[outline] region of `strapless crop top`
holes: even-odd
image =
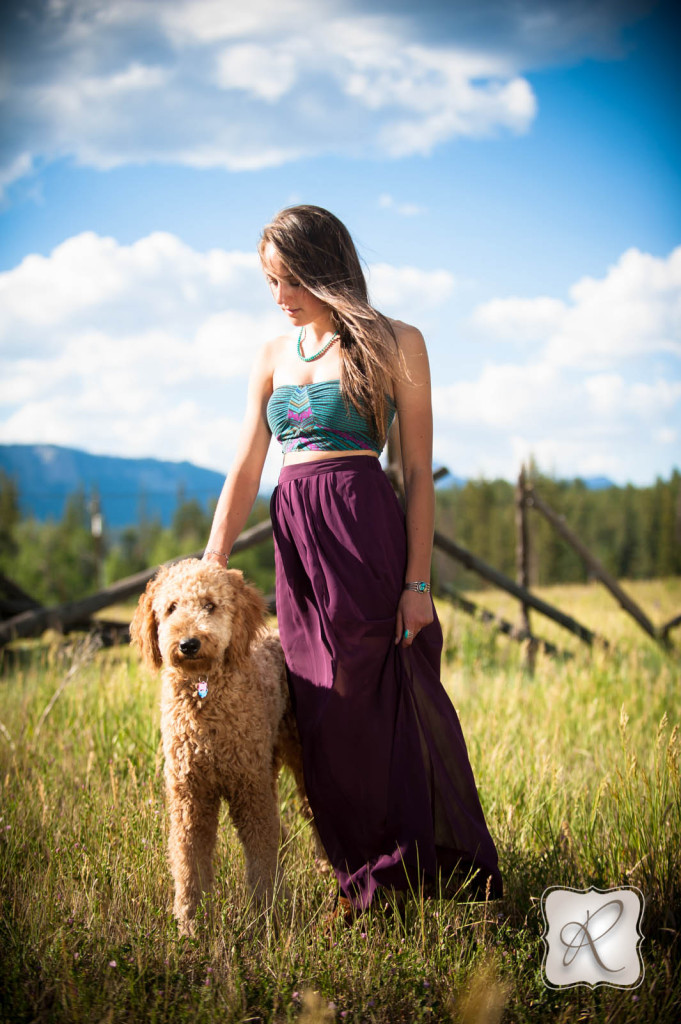
[[[273,434],[281,444],[283,453],[302,451],[372,450],[379,455],[385,444],[385,437],[379,447],[372,431],[370,418],[359,413],[351,403],[346,407],[340,392],[340,380],[330,380],[303,385],[282,385],[274,389],[267,406],[267,420]],[[391,397],[385,396],[388,407],[387,433],[395,414],[395,407]]]

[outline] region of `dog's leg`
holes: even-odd
[[[276,875],[280,832],[278,794],[270,779],[259,777],[242,781],[242,786],[229,801],[231,816],[244,849],[246,865],[247,884],[257,899],[270,898],[272,894]]]
[[[167,789],[167,799],[170,817],[169,842],[169,861],[175,885],[174,913],[182,934],[193,934],[195,913],[202,894],[211,890],[213,879],[213,854],[216,840],[220,799],[213,792],[197,793],[185,783],[169,782]]]

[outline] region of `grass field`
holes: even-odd
[[[297,811],[290,778],[281,777],[282,816],[291,833],[283,859],[292,899],[268,916],[247,905],[241,853],[226,814],[222,817],[212,923],[206,919],[196,939],[180,939],[170,912],[172,892],[165,856],[165,822],[158,722],[158,681],[144,673],[128,649],[91,650],[82,638],[25,646],[4,655],[0,680],[0,1022],[123,1022],[342,1021],[361,1022],[461,1021],[465,1024],[516,1022],[636,1021],[665,1024],[681,1020],[680,944],[681,910],[681,800],[679,782],[680,659],[657,648],[595,587],[554,587],[541,594],[613,642],[609,650],[589,650],[549,625],[536,630],[573,655],[563,660],[540,655],[532,677],[523,668],[523,649],[445,605],[439,605],[445,633],[444,682],[460,715],[488,824],[497,843],[506,890],[503,901],[480,903],[412,899],[403,922],[378,909],[349,930],[339,926],[331,945],[324,937],[323,918],[334,902],[333,880],[314,871],[311,840]],[[550,885],[611,887],[636,884],[646,897],[643,931],[644,982],[634,992],[605,987],[552,991],[542,983],[541,894]],[[628,585],[657,624],[681,609],[681,580]],[[474,598],[497,612],[515,617],[502,595],[491,593]]]

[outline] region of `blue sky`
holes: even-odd
[[[530,453],[545,472],[648,483],[681,463],[681,222],[678,31],[671,4],[631,0],[420,3],[322,0],[252,0],[245,11],[230,0],[43,0],[4,8],[0,233],[0,443],[59,443],[107,454],[183,459],[226,471],[233,455],[251,359],[261,341],[285,327],[262,281],[254,251],[263,224],[284,204],[309,201],[330,208],[349,225],[365,261],[375,305],[422,328],[429,346],[434,384],[435,459],[458,475],[512,478]],[[273,447],[264,477],[275,480],[279,459]]]

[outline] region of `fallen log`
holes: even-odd
[[[660,628],[660,637],[665,645],[670,645],[669,633],[675,628],[681,625],[681,613],[670,620]]]
[[[573,653],[562,651],[552,643],[541,638],[537,638],[523,627],[518,627],[488,610],[481,607],[455,590],[451,584],[445,584],[442,589],[442,596],[468,614],[493,627],[503,634],[519,642],[529,641],[548,654],[565,659],[572,658]]]
[[[555,608],[534,594],[442,534],[435,530],[434,545],[494,585],[510,593],[530,607],[556,622],[591,646],[595,642],[600,642],[605,648],[609,646],[606,640],[600,637],[568,615]]]
[[[587,548],[567,524],[564,517],[555,512],[540,496],[531,484],[527,489],[527,501],[530,506],[536,508],[547,520],[567,543],[571,545],[591,571],[611,593],[620,605],[652,639],[660,642],[662,638],[651,621],[635,601],[629,596],[595,556]]]
[[[8,619],[22,612],[40,608],[41,604],[8,577],[0,572],[0,619]]]

